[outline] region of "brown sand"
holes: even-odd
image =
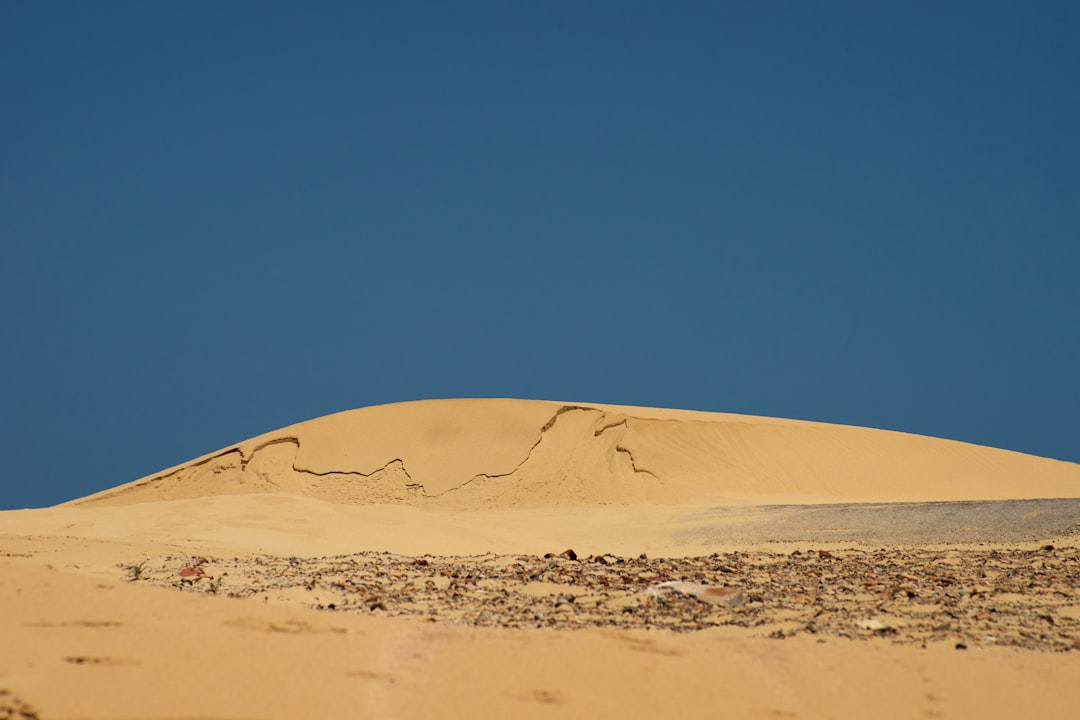
[[[740,717],[1073,717],[1080,704],[1080,465],[902,433],[736,415],[533,401],[475,400],[402,403],[328,416],[252,439],[156,475],[52,509],[0,512],[0,701],[0,718],[575,717],[735,716]]]

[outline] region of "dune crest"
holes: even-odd
[[[369,407],[327,416],[268,433],[146,478],[71,502],[80,506],[122,505],[154,501],[255,493],[289,493],[341,504],[361,505],[388,504],[455,510],[721,502],[859,502],[1080,497],[1080,465],[964,443],[883,430],[731,414],[507,399],[421,401]]]

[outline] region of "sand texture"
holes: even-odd
[[[521,400],[442,400],[373,407],[328,416],[263,435],[144,478],[51,508],[0,512],[0,718],[126,718],[713,717],[719,713],[746,718],[1076,717],[1080,691],[1080,466],[986,447],[881,430],[728,414]]]
[[[425,401],[365,408],[324,417],[263,435],[152,476],[75,502],[82,507],[236,494],[287,492],[343,505],[390,504],[442,509],[476,510],[646,504],[733,503],[768,500],[876,502],[1080,497],[1080,466],[996,449],[895,432],[751,416],[614,406],[494,399]]]

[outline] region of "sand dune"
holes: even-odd
[[[611,505],[700,504],[767,504],[773,502],[873,502],[1080,497],[1080,465],[952,441],[881,430],[751,416],[617,406],[495,399],[423,401],[364,408],[316,419],[271,432],[129,484],[73,502],[84,507],[252,493],[289,493],[350,505],[390,504],[453,510],[476,510]]]
[[[304,422],[242,442],[161,472],[54,508],[0,512],[0,717],[42,718],[537,717],[711,717],[721,711],[740,717],[1073,717],[1080,702],[1080,507],[1080,465],[917,435],[765,417],[575,403],[510,400],[441,400],[364,408]]]

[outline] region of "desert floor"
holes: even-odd
[[[572,717],[918,718],[1075,718],[1080,702],[1080,481],[1076,466],[1032,458],[1035,477],[1047,467],[1045,487],[1027,476],[1010,498],[1008,476],[1025,466],[1025,457],[907,436],[882,438],[871,431],[742,418],[686,416],[619,408],[557,410],[527,403],[505,405],[521,423],[521,433],[498,422],[469,438],[445,430],[446,405],[407,408],[437,421],[422,447],[466,444],[466,452],[449,459],[463,468],[471,496],[434,485],[440,477],[404,446],[358,460],[302,424],[284,434],[288,442],[262,439],[58,508],[0,512],[0,718],[141,718]],[[893,485],[828,484],[854,463],[865,478],[878,455],[889,465],[913,443],[948,473],[901,492]],[[739,455],[739,481],[713,497],[700,494],[714,468],[685,457],[710,450]],[[510,471],[477,473],[477,443],[493,431]],[[794,446],[799,462],[781,467],[771,457]],[[492,406],[468,406],[464,416],[490,418]],[[355,494],[370,480],[383,503]],[[678,459],[661,453],[667,443],[678,449]],[[267,447],[290,457],[257,456]]]

